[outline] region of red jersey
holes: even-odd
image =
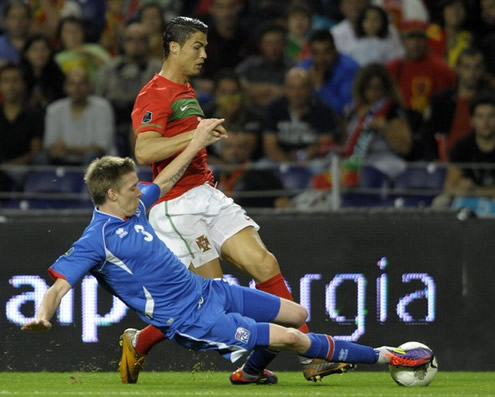
[[[204,118],[204,114],[196,98],[195,92],[189,83],[184,85],[173,82],[155,73],[152,80],[142,88],[136,99],[131,116],[135,135],[147,131],[155,131],[165,137],[172,137],[181,133],[190,131],[196,128],[200,120]],[[194,157],[184,174],[169,192],[162,196],[158,202],[176,198],[192,188],[208,182],[213,184],[213,176],[207,165],[206,158],[206,149],[204,148]],[[154,178],[181,152],[178,152],[172,156],[164,160],[151,164]]]
[[[442,59],[432,55],[428,55],[423,59],[419,61],[413,61],[402,58],[393,60],[386,65],[393,79],[398,85],[406,108],[414,110],[422,114],[429,103],[431,95],[441,90],[454,87],[456,82],[456,75]]]

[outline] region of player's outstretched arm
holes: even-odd
[[[138,163],[142,165],[145,165],[160,161],[168,158],[175,154],[187,146],[191,140],[196,130],[192,130],[172,137],[164,137],[156,131],[147,131],[137,134],[135,148],[135,156]]]
[[[36,319],[28,323],[23,325],[21,329],[24,331],[48,331],[51,327],[50,319],[52,318],[59,305],[62,298],[72,287],[65,279],[58,278],[53,285],[49,288],[44,297],[37,315]]]
[[[174,155],[185,148],[188,145],[195,133],[196,129],[182,133],[181,133],[172,137],[165,137],[154,131],[144,131],[137,135],[135,147],[135,156],[138,163],[142,165],[146,165],[166,159]],[[226,133],[224,127],[220,125],[219,130]]]
[[[191,140],[184,150],[165,168],[158,175],[153,182],[159,186],[162,194],[171,189],[184,173],[192,160],[201,149],[219,140],[227,137],[227,133],[221,125],[225,119],[203,119],[198,125]]]

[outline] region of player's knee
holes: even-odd
[[[293,347],[297,346],[301,338],[301,332],[298,330],[294,328],[287,328],[286,331],[284,338],[284,341],[287,346],[291,346]]]
[[[306,320],[308,316],[308,312],[306,308],[300,305],[296,305],[297,309],[294,312],[295,318],[296,316],[295,321],[297,325],[298,326],[302,325]]]
[[[272,253],[265,249],[262,253],[260,257],[259,265],[258,267],[262,270],[264,277],[264,281],[280,273],[280,268],[278,262],[276,258]]]

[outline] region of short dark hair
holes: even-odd
[[[26,11],[28,16],[30,17],[31,15],[31,7],[25,2],[21,0],[10,0],[12,1],[8,1],[3,10],[3,17],[7,17],[11,9],[15,7],[23,7]]]
[[[371,10],[375,11],[379,14],[382,21],[382,25],[378,33],[378,37],[382,38],[386,38],[389,34],[389,21],[387,12],[382,8],[378,6],[372,5],[367,5],[361,12],[357,20],[356,27],[356,33],[357,37],[364,37],[365,33],[363,27],[363,22],[366,16],[367,12]]]
[[[335,42],[333,37],[331,33],[328,29],[319,29],[321,30],[317,30],[311,34],[309,41],[311,44],[315,42],[329,42],[335,49]]]
[[[456,64],[459,65],[459,64],[462,59],[463,58],[467,56],[473,57],[474,56],[478,55],[482,56],[483,64],[485,64],[485,58],[484,54],[482,50],[476,47],[472,46],[471,46],[462,50],[458,56]]]
[[[56,36],[60,41],[62,28],[67,23],[72,23],[80,26],[83,32],[84,38],[85,41],[86,39],[86,22],[85,20],[75,16],[71,15],[64,17],[59,21],[59,22],[57,26]]]
[[[302,14],[311,19],[312,17],[313,12],[311,7],[303,3],[301,3],[295,2],[290,5],[287,10],[287,17],[289,17],[295,14]]]
[[[236,83],[239,88],[241,87],[240,78],[238,74],[232,69],[231,69],[226,68],[222,69],[214,75],[213,80],[214,84],[214,88],[215,90],[217,89],[220,82],[224,80],[228,80],[235,81]]]
[[[470,105],[470,115],[473,116],[478,106],[486,105],[490,105],[494,107],[495,107],[495,95],[491,94],[485,94],[477,96],[473,99]]]
[[[164,59],[168,58],[170,51],[170,42],[177,42],[181,47],[186,42],[193,33],[198,31],[207,34],[208,30],[208,26],[198,19],[183,16],[179,16],[172,19],[166,26],[163,36],[163,45]]]
[[[9,62],[0,67],[0,79],[2,78],[3,74],[5,71],[14,70],[18,71],[21,75],[22,78],[25,79],[24,71],[21,65],[11,62]]]
[[[261,42],[262,38],[267,34],[272,33],[279,33],[283,36],[287,35],[287,30],[283,25],[269,21],[269,22],[262,24],[260,28],[259,29],[257,36],[258,38],[258,42]]]

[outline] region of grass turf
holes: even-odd
[[[232,386],[228,380],[228,372],[143,372],[140,376],[139,383],[132,385],[120,384],[119,373],[97,372],[55,373],[47,372],[25,373],[15,372],[0,372],[0,396],[8,395],[31,396],[227,396],[321,396],[333,395],[341,397],[350,396],[495,396],[495,372],[439,372],[431,385],[425,388],[406,388],[397,386],[386,372],[364,372],[356,371],[343,375],[333,375],[318,383],[306,382],[300,372],[278,372],[279,384],[266,386],[252,385]]]

